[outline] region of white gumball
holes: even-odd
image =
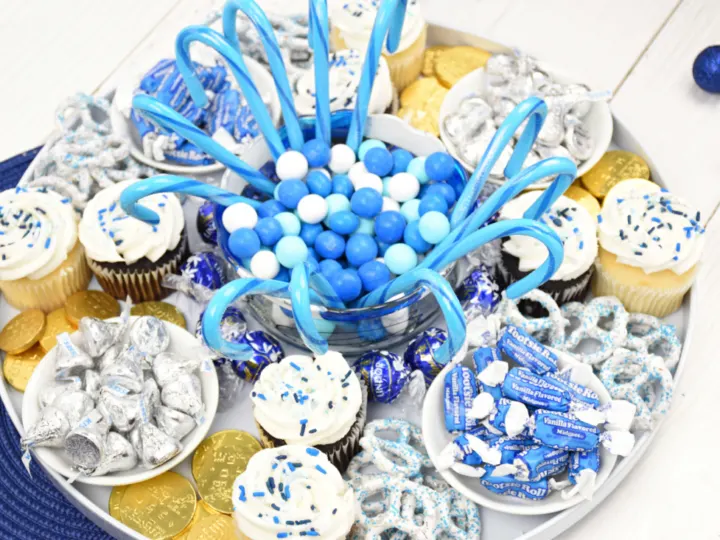
[[[347,173],[347,175],[356,190],[358,189],[357,184],[365,175],[370,174],[367,170],[366,165],[362,162],[356,162],[350,169]]]
[[[243,202],[239,202],[227,207],[222,216],[222,223],[226,230],[231,233],[238,229],[243,228],[253,229],[256,225],[258,221],[258,216],[256,210],[248,204]]]
[[[420,189],[420,184],[417,178],[409,173],[403,172],[393,176],[388,183],[387,190],[391,198],[400,203],[408,201],[417,197]]]
[[[276,277],[280,270],[280,265],[276,256],[272,251],[266,250],[260,250],[252,258],[250,264],[250,270],[254,276],[260,279],[272,279]]]
[[[331,159],[330,157],[329,167],[332,172],[336,174],[343,174],[347,173],[356,161],[356,156],[354,151],[348,146],[344,144],[336,144],[331,149]]]
[[[354,183],[355,190],[358,190],[362,188],[369,188],[373,189],[382,195],[383,188],[383,184],[382,179],[378,176],[369,172],[364,175],[358,179],[358,181]]]
[[[301,152],[290,150],[282,154],[276,161],[276,174],[280,180],[303,180],[307,174],[309,166],[306,158]]]
[[[396,201],[388,197],[383,197],[383,202],[381,212],[390,211],[400,211],[400,204]]]
[[[322,196],[315,194],[311,194],[303,197],[299,202],[297,208],[298,217],[305,223],[312,224],[320,223],[327,216],[328,208],[327,202]]]

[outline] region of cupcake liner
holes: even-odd
[[[364,383],[360,380],[362,399],[361,405],[355,422],[347,433],[339,440],[331,444],[315,445],[312,446],[326,454],[330,462],[338,469],[341,474],[344,474],[351,460],[359,451],[360,447],[359,442],[366,423],[367,411],[367,389]],[[266,448],[273,448],[286,445],[285,441],[275,438],[271,435],[255,420],[255,424],[260,435],[260,440]]]
[[[680,286],[672,288],[664,288],[647,286],[631,285],[623,283],[606,270],[597,259],[595,277],[592,283],[593,296],[615,296],[621,301],[627,311],[643,313],[662,318],[678,310],[683,300],[684,296],[690,288],[695,274],[695,269],[692,273],[692,277]]]
[[[146,264],[122,265],[115,263],[109,264],[98,262],[88,258],[88,265],[104,291],[116,298],[123,300],[129,295],[134,303],[159,300],[168,296],[172,291],[161,285],[164,275],[178,273],[180,266],[188,254],[187,236],[184,232],[180,241],[174,250],[168,252],[155,263]],[[148,263],[147,259],[143,259],[142,263]]]
[[[12,281],[0,282],[0,288],[9,304],[20,310],[35,308],[48,312],[63,307],[68,297],[77,292],[87,289],[92,276],[85,260],[85,254],[83,246],[78,241],[70,251],[65,261],[56,269],[45,277],[35,280],[27,278]]]

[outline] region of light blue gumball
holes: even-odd
[[[416,267],[418,263],[418,257],[416,252],[409,245],[402,243],[398,243],[389,247],[386,251],[383,257],[386,265],[393,274],[400,275],[405,273]]]
[[[325,198],[328,208],[328,216],[336,212],[350,210],[350,203],[349,199],[345,196],[341,194],[334,193]]]
[[[282,228],[284,236],[298,236],[301,229],[301,223],[298,217],[293,213],[287,212],[283,212],[275,215],[274,217],[280,224]]]
[[[309,253],[308,248],[304,241],[299,236],[285,236],[275,245],[275,253],[281,265],[289,269],[291,269],[300,264],[306,261]]]
[[[353,234],[361,234],[374,235],[374,220],[367,218],[360,218],[359,222],[359,226]]]
[[[419,225],[419,231],[422,238],[427,242],[431,244],[439,244],[450,232],[450,224],[447,216],[437,211],[429,211],[420,218]]]
[[[408,165],[407,172],[411,174],[417,178],[420,184],[426,184],[429,180],[426,171],[425,167],[426,157],[417,157],[412,159]]]
[[[405,218],[408,223],[416,220],[420,217],[419,213],[420,199],[411,199],[411,200],[404,202],[401,206],[400,212]]]

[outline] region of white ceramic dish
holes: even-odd
[[[485,87],[485,71],[483,67],[468,74],[455,84],[447,94],[441,106],[439,119],[440,131],[440,137],[451,155],[455,158],[469,171],[474,171],[475,167],[461,158],[455,146],[450,139],[444,126],[444,121],[447,116],[459,109],[461,103],[470,96],[482,96],[482,91]],[[613,120],[608,102],[596,102],[592,106],[585,120],[587,126],[595,141],[595,146],[592,156],[578,167],[578,176],[582,175],[595,165],[607,150],[611,142],[613,133]],[[551,74],[556,81],[563,83],[575,82],[569,78],[546,66],[541,65],[544,71]],[[492,176],[488,179],[489,183],[502,184],[503,180]],[[532,187],[540,187],[547,184],[539,183]]]
[[[219,389],[216,371],[214,369],[207,371],[198,371],[202,386],[203,399],[205,404],[205,421],[182,439],[183,450],[176,456],[161,466],[148,470],[138,467],[132,470],[94,477],[88,476],[80,476],[74,481],[99,486],[113,486],[131,484],[147,480],[175,467],[191,454],[206,436],[214,419],[218,405]],[[54,348],[41,360],[30,379],[22,402],[22,422],[25,430],[34,424],[40,412],[38,401],[40,390],[53,384],[55,367]],[[70,461],[63,449],[39,447],[33,450],[34,456],[46,466],[66,477],[73,477],[77,474],[71,467]],[[184,354],[200,347],[197,339],[187,331],[173,324],[164,322],[170,336],[169,352]],[[79,331],[70,335],[74,344],[81,345],[81,337]],[[131,317],[131,324],[138,317]]]
[[[188,166],[178,165],[168,161],[157,161],[147,156],[143,152],[141,141],[132,121],[123,109],[128,109],[127,104],[123,107],[118,106],[114,101],[109,114],[114,133],[129,140],[131,155],[138,161],[161,171],[182,175],[205,175],[223,170],[226,166],[219,162],[203,166]],[[249,72],[260,94],[266,101],[273,123],[277,126],[280,122],[281,110],[277,93],[272,75],[261,64],[249,57],[245,57],[245,62]],[[127,79],[123,84],[119,85],[115,95],[126,101],[139,83],[139,77]],[[234,78],[228,69],[228,77],[234,84]]]
[[[547,498],[535,501],[525,500],[493,493],[481,485],[479,479],[460,475],[451,470],[439,471],[449,484],[471,500],[482,506],[504,513],[524,515],[538,515],[555,513],[579,504],[585,500],[579,495],[564,500],[559,491],[552,492]],[[422,426],[423,435],[429,456],[436,466],[439,454],[454,438],[447,430],[443,421],[444,415],[444,386],[445,376],[454,366],[449,365],[438,375],[429,389],[423,405]],[[565,352],[554,350],[558,357],[558,364],[561,371],[569,370],[573,381],[587,387],[596,392],[602,404],[610,403],[611,398],[601,381],[594,375],[589,367],[582,364]],[[596,482],[596,490],[607,480],[615,465],[617,457],[601,447],[600,453],[601,463]],[[463,363],[472,368],[472,354],[468,354]]]

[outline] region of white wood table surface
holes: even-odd
[[[645,149],[671,189],[692,201],[708,220],[720,202],[720,95],[709,95],[695,86],[690,71],[695,55],[708,45],[720,44],[720,1],[708,0],[423,0],[423,9],[431,22],[482,36],[498,43],[519,47],[594,88],[614,90],[612,108]],[[0,91],[0,160],[42,143],[53,127],[53,110],[60,100],[76,91],[92,92],[106,89],[155,58],[172,53],[176,31],[189,24],[202,22],[208,11],[219,3],[206,0],[79,0],[64,2],[0,0],[0,47],[4,76]],[[699,283],[702,289],[694,323],[691,359],[675,396],[672,413],[641,463],[606,501],[563,536],[568,539],[647,538],[717,538],[720,534],[716,486],[720,486],[720,466],[715,462],[720,442],[720,423],[716,414],[720,373],[716,322],[720,303],[720,224],[711,222]]]

